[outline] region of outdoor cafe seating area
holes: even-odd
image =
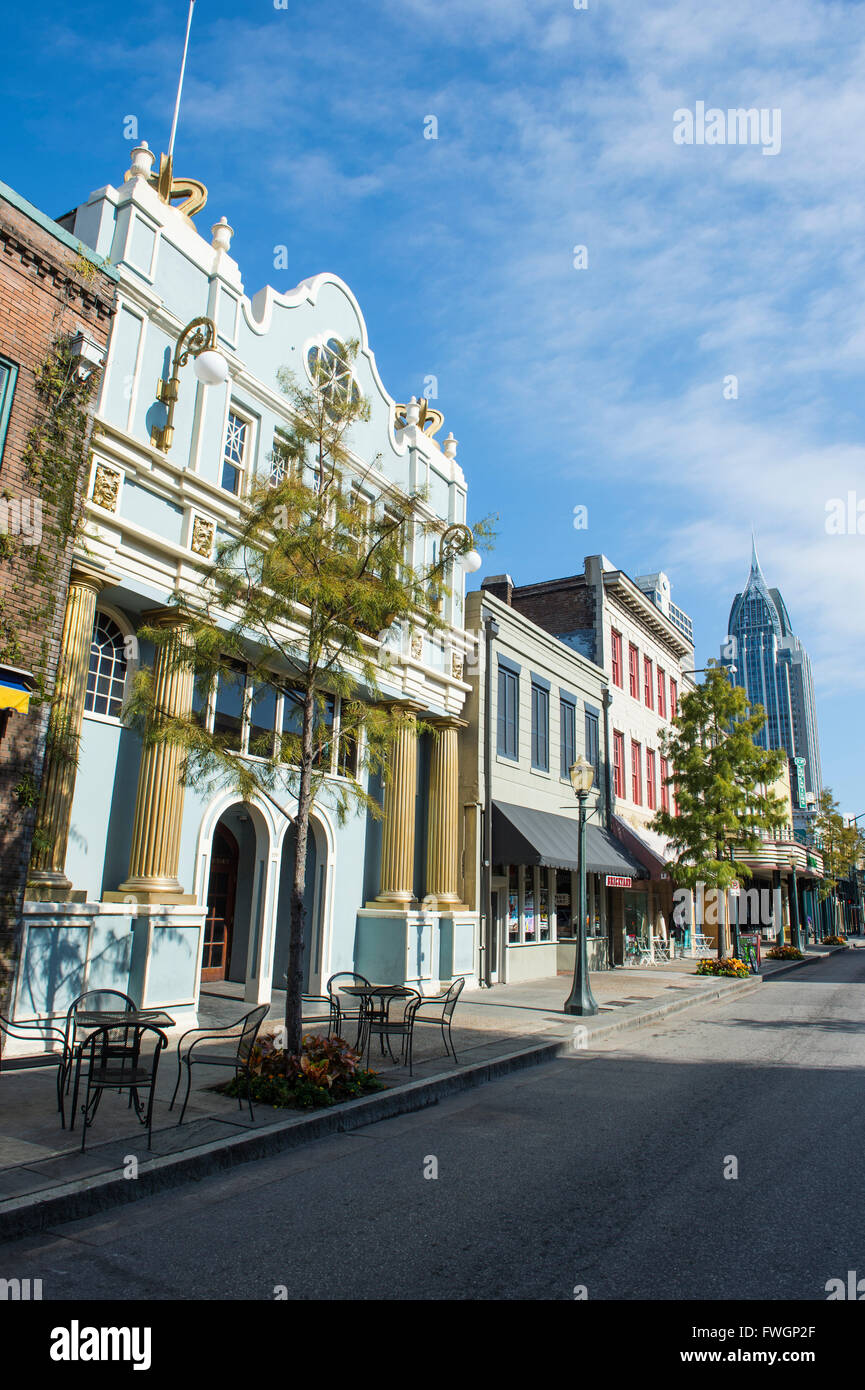
[[[183,1091],[176,1124],[182,1125],[189,1102],[194,1069],[205,1066],[246,1080],[245,1095],[238,1094],[238,1107],[248,1104],[250,1120],[255,1119],[249,1084],[255,1046],[271,1006],[265,1003],[226,1023],[188,1030],[171,1046],[167,1035],[176,1022],[164,1009],[141,1009],[132,998],[118,990],[104,989],[85,992],[72,1002],[65,1014],[23,1023],[0,1017],[0,1046],[8,1038],[31,1043],[35,1064],[56,1068],[56,1104],[58,1125],[71,1132],[80,1127],[82,1153],[107,1091],[120,1095],[147,1133],[148,1149],[152,1143],[154,1104],[160,1068],[172,1063],[167,1054],[173,1047],[174,1085],[168,1110],[173,1112]],[[455,1008],[465,982],[461,977],[435,997],[424,997],[409,986],[373,983],[355,972],[341,972],[328,980],[325,995],[303,995],[304,1030],[343,1039],[373,1067],[387,1062],[407,1066],[412,1077],[415,1029],[427,1025],[439,1029],[445,1056],[457,1063],[452,1027]]]

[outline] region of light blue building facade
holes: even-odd
[[[389,496],[419,494],[423,523],[409,539],[409,562],[424,567],[447,526],[466,522],[466,484],[452,435],[439,444],[437,412],[397,404],[379,377],[361,310],[349,287],[332,274],[319,274],[284,294],[266,286],[250,299],[230,250],[232,230],[223,217],[207,238],[154,180],[151,152],[141,145],[122,184],[100,188],[62,222],[82,243],[108,258],[120,274],[117,309],[100,385],[82,537],[72,567],[80,608],[92,622],[78,761],[58,892],[39,891],[25,905],[25,930],[14,1008],[19,1019],[61,1012],[83,989],[111,985],[146,1005],[169,1007],[180,1024],[196,1020],[201,980],[226,980],[238,998],[261,1003],[282,985],[286,965],[294,803],[287,789],[281,813],[265,801],[242,804],[228,787],[180,791],[176,883],[129,881],[146,787],[140,740],[119,718],[127,679],[137,660],[149,665],[154,654],[136,640],[137,628],[166,614],[172,592],[193,595],[220,534],[231,534],[250,477],[280,468],[278,442],[291,417],[276,374],[286,367],[303,383],[321,359],[345,371],[344,344],[360,343],[349,372],[372,409],[350,436],[356,476],[345,481],[368,491],[370,506],[386,508]],[[432,992],[455,974],[476,975],[477,917],[431,883],[430,815],[457,817],[457,806],[442,807],[442,785],[456,787],[456,769],[443,780],[430,735],[421,737],[412,760],[412,882],[402,893],[381,895],[382,823],[359,811],[338,826],[332,787],[356,769],[339,737],[340,703],[334,700],[331,778],[315,805],[307,866],[307,988],[316,994],[334,971],[351,969]],[[464,571],[455,561],[448,576],[444,632],[428,633],[422,623],[390,633],[380,649],[382,694],[447,730],[457,730],[465,695]],[[183,366],[168,450],[156,445],[167,411],[157,394],[185,326],[204,315],[215,324],[217,349],[229,364],[228,381],[205,385]],[[281,727],[279,701],[263,709],[241,669],[234,683],[223,682],[200,715],[247,746],[251,722]],[[432,813],[429,778],[438,778]],[[66,623],[74,618],[71,589]]]

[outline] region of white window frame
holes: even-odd
[[[90,667],[89,665],[93,636],[98,618],[102,616],[109,618],[119,629],[125,639],[136,634],[129,620],[118,610],[109,604],[98,603],[94,613],[93,628],[88,649],[88,663],[87,676],[89,681]],[[86,709],[87,692],[85,682],[85,706],[82,718],[117,727],[121,726],[120,716],[100,713]],[[125,700],[128,692],[130,669],[130,660],[127,655],[123,700]]]

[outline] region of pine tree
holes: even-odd
[[[239,660],[244,662],[257,699],[269,692],[289,702],[295,713],[287,731],[258,735],[244,757],[231,737],[208,731],[199,718],[165,720],[153,707],[152,670],[140,671],[126,713],[147,740],[178,743],[184,751],[183,781],[201,788],[229,784],[243,801],[262,796],[295,823],[286,1004],[286,1053],[301,1051],[306,856],[311,809],[325,788],[340,822],[358,808],[380,817],[382,808],[364,789],[362,771],[387,773],[387,754],[404,714],[389,708],[380,695],[380,673],[387,660],[386,635],[405,625],[441,629],[439,607],[453,553],[438,553],[432,564],[412,564],[408,553],[426,554],[425,536],[436,538],[442,529],[418,492],[410,496],[393,489],[375,502],[368,477],[378,458],[360,476],[350,442],[353,427],[369,418],[369,406],[356,389],[351,371],[321,368],[309,387],[283,369],[278,379],[291,407],[293,423],[272,456],[270,477],[253,479],[233,533],[222,539],[196,593],[174,596],[186,624],[184,642],[174,642],[164,628],[144,628],[139,635],[155,644],[167,644],[167,660],[194,667],[196,686],[203,703],[217,678],[232,680]],[[332,735],[329,717],[335,696],[341,699],[339,766],[348,773],[362,751],[363,767],[340,779],[326,781]],[[489,544],[490,526],[482,521],[474,533],[479,544]],[[350,343],[340,368],[349,368],[358,344]],[[296,799],[296,814],[286,809],[290,794]]]
[[[669,866],[677,882],[693,889],[702,884],[722,893],[741,877],[751,877],[751,869],[735,855],[753,853],[760,844],[760,832],[776,830],[785,822],[785,802],[770,789],[783,770],[785,752],[759,748],[754,740],[765,724],[765,713],[761,705],[750,703],[743,688],[731,684],[724,669],[712,662],[702,683],[682,696],[670,728],[660,731],[661,750],[673,771],[667,780],[674,790],[677,814],[661,809],[654,818],[653,827],[667,838],[675,851]],[[724,954],[724,933],[718,925],[718,957]]]

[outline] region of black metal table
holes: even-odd
[[[418,992],[409,987],[393,984],[372,984],[366,985],[352,984],[340,986],[339,993],[355,996],[362,1000],[362,1015],[357,1039],[356,1051],[363,1055],[365,1047],[365,1033],[369,1023],[375,1020],[383,1020],[386,1016],[391,1000],[410,997]],[[382,1056],[386,1055],[384,1036],[380,1034],[380,1044]],[[376,1012],[371,1006],[371,1001],[377,997],[380,1007]]]
[[[158,1028],[175,1027],[175,1019],[162,1009],[138,1009],[136,1010],[94,1010],[82,1011],[76,1014],[75,1019],[76,1027],[93,1029],[101,1027],[127,1025],[131,1027],[148,1023]]]

